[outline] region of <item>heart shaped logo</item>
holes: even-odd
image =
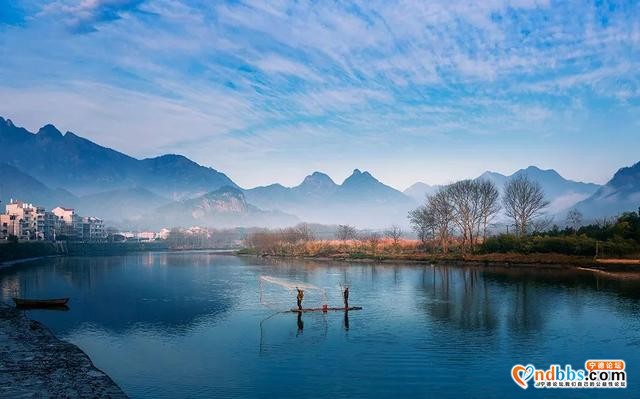
[[[521,365],[515,365],[511,371],[511,376],[515,383],[523,389],[528,389],[528,381],[534,376],[535,368],[533,365],[529,365],[525,366]]]

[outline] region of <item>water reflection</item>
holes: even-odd
[[[117,333],[123,333],[128,329],[142,326],[154,326],[161,330],[176,334],[184,333],[200,317],[221,315],[233,306],[238,296],[234,284],[225,277],[223,270],[210,270],[211,258],[205,256],[191,259],[166,253],[158,253],[127,257],[121,257],[57,258],[45,267],[38,263],[10,272],[2,278],[2,300],[6,302],[13,296],[44,298],[53,297],[71,297],[69,304],[74,316],[64,318],[52,317],[45,312],[33,311],[55,330],[65,334],[78,326],[78,322],[90,320],[93,326]],[[210,279],[211,273],[216,273],[217,279]]]
[[[625,359],[631,382],[640,379],[640,285],[638,279],[620,279],[598,273],[575,270],[538,270],[460,266],[341,263],[232,257],[200,253],[149,253],[110,257],[47,259],[0,272],[0,294],[5,301],[13,296],[46,297],[71,296],[70,311],[62,314],[28,312],[66,339],[81,346],[101,368],[108,372],[133,397],[299,397],[300,391],[311,397],[430,397],[514,397],[523,393],[509,379],[510,366],[523,361],[542,366],[558,362],[579,365],[588,358],[603,356]],[[284,313],[265,308],[260,302],[259,275],[302,281],[326,289],[328,306],[343,306],[343,286],[350,286],[349,303],[364,310],[349,312]],[[640,396],[640,387],[631,384],[626,391],[589,392],[589,397],[610,398]],[[284,292],[280,311],[288,311],[295,302],[295,293]],[[553,393],[555,397],[581,397],[586,393],[567,390]],[[543,397],[546,392],[531,391],[528,396]]]
[[[298,334],[301,334],[303,332],[304,328],[304,323],[302,319],[302,312],[297,312],[297,330]]]
[[[498,325],[493,302],[489,294],[490,290],[485,280],[481,278],[481,272],[477,269],[444,267],[440,266],[423,270],[420,289],[423,290],[421,297],[421,304],[433,319],[445,321],[456,324],[460,328],[468,330],[484,329],[493,331]]]

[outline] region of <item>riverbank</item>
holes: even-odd
[[[109,398],[127,398],[125,394],[110,377],[95,367],[87,355],[75,345],[61,340],[54,336],[52,332],[39,322],[28,319],[23,313],[5,305],[0,305],[0,397],[14,398],[23,397],[51,397],[80,398],[92,397]]]
[[[44,241],[11,242],[10,242],[2,241],[0,244],[0,264],[5,264],[10,262],[14,262],[26,259],[36,259],[49,256],[54,256],[62,254],[67,251],[65,246],[61,243],[56,243]]]
[[[513,267],[575,268],[584,268],[600,270],[640,272],[640,261],[625,259],[595,259],[591,257],[586,257],[549,253],[533,253],[529,254],[511,253],[467,254],[452,253],[446,254],[391,254],[387,253],[383,254],[344,253],[309,255],[311,254],[261,254],[247,250],[242,250],[235,253],[241,255],[281,258],[293,258],[323,261],[335,261],[356,263],[365,262],[383,263],[452,264],[463,262],[469,264],[492,266]]]
[[[5,265],[10,262],[21,261],[27,259],[36,259],[51,256],[73,255],[76,256],[89,256],[120,255],[133,252],[160,251],[169,250],[168,245],[163,241],[141,242],[102,242],[94,243],[72,242],[28,241],[14,243],[4,242],[0,242],[0,263]]]

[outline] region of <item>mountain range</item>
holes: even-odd
[[[299,185],[288,188],[278,183],[244,190],[222,172],[198,164],[181,155],[169,154],[152,158],[138,159],[112,149],[104,147],[70,132],[63,134],[53,125],[45,125],[34,134],[0,116],[0,147],[4,150],[0,162],[0,200],[23,199],[49,208],[60,205],[74,207],[82,214],[98,216],[115,225],[125,225],[140,228],[170,226],[184,226],[193,224],[217,226],[281,226],[303,221],[327,224],[348,223],[359,227],[378,228],[394,224],[406,224],[406,213],[440,187],[419,182],[401,192],[379,181],[368,172],[355,169],[351,175],[338,185],[325,173],[315,172],[305,177]],[[640,197],[640,163],[622,169],[604,186],[565,179],[554,170],[545,170],[532,166],[509,175],[487,171],[476,178],[490,180],[500,188],[511,178],[523,174],[540,183],[551,205],[549,212],[559,214],[573,207],[580,209],[588,217],[610,216],[626,210],[636,210]]]
[[[416,182],[404,190],[403,193],[408,196],[419,202],[423,202],[427,196],[436,193],[443,185],[430,185],[423,182]]]
[[[66,190],[60,189],[51,189],[39,180],[4,162],[0,162],[0,201],[7,202],[12,199],[21,199],[28,200],[36,204],[50,208],[54,207],[60,204],[71,203],[76,203],[78,198]]]
[[[504,186],[506,182],[515,177],[523,175],[540,184],[547,198],[551,202],[547,211],[554,214],[560,213],[570,208],[577,203],[587,198],[596,192],[601,187],[593,183],[586,183],[565,179],[553,169],[544,170],[534,166],[530,166],[525,169],[521,169],[510,175],[505,175],[497,172],[487,171],[474,179],[477,180],[487,180],[492,182],[501,190]],[[406,189],[404,193],[419,201],[423,201],[426,196],[434,193],[442,186],[436,185],[429,185],[425,183],[418,182]]]
[[[340,184],[335,183],[328,175],[320,172],[315,172],[305,177],[299,185],[292,187],[285,187],[279,184],[275,184],[255,188],[244,191],[248,201],[266,209],[276,209],[294,214],[306,221],[320,223],[337,224],[342,223],[352,224],[362,227],[382,227],[395,223],[403,223],[407,213],[416,204],[413,200],[399,191],[380,182],[368,172],[355,169],[352,174]]]
[[[190,226],[194,225],[203,226],[214,226],[218,228],[245,227],[261,226],[278,227],[292,226],[300,222],[299,218],[277,210],[263,210],[247,202],[242,190],[228,185],[217,190],[195,198],[170,203],[158,208],[147,218],[147,225],[155,229],[170,226]]]
[[[0,146],[3,150],[3,162],[23,171],[50,187],[62,187],[76,195],[86,195],[111,190],[134,188],[144,188],[168,199],[181,199],[201,195],[224,186],[237,187],[235,183],[225,175],[213,169],[202,166],[181,155],[170,154],[139,160],[112,149],[101,146],[70,132],[63,134],[54,126],[49,124],[42,127],[35,135],[23,128],[15,126],[11,120],[6,120],[0,117]]]
[[[576,204],[575,208],[584,214],[592,218],[609,217],[617,214],[623,211],[634,211],[640,209],[640,161],[632,166],[619,169],[609,181],[605,185],[601,187],[590,197]]]
[[[544,170],[534,166],[530,166],[525,169],[521,169],[508,176],[494,172],[485,172],[477,178],[491,181],[495,183],[497,187],[502,188],[508,180],[523,175],[530,179],[539,183],[544,191],[546,197],[550,202],[548,212],[553,214],[560,213],[570,208],[578,202],[587,198],[596,192],[601,187],[593,183],[586,183],[565,179],[553,169]]]

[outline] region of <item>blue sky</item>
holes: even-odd
[[[366,169],[385,182],[402,189],[416,181],[443,183],[477,175],[488,169],[508,173],[531,164],[555,169],[568,178],[603,183],[620,167],[640,161],[640,2],[520,1],[487,0],[479,2],[442,1],[244,2],[107,0],[3,1],[0,10],[0,114],[32,130],[48,122],[138,157],[176,152],[223,171],[245,188],[277,181],[292,186],[313,170],[325,171],[339,182],[355,168]]]

